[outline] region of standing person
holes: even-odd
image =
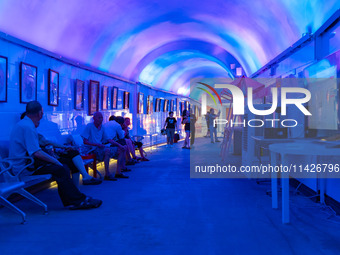
[[[197,120],[196,117],[192,111],[192,109],[190,109],[190,132],[191,134],[190,145],[193,146],[195,141],[195,124]]]
[[[173,111],[169,112],[169,118],[168,116],[164,124],[164,128],[166,129],[167,135],[167,147],[173,147],[174,137],[175,130],[177,126],[177,122],[176,118],[173,117]]]
[[[183,112],[182,124],[184,124],[185,131],[186,135],[184,143],[183,149],[190,149],[189,143],[190,131],[190,122],[189,111],[185,110]]]
[[[79,191],[70,178],[70,171],[67,166],[62,164],[55,158],[46,153],[40,148],[38,134],[36,129],[39,125],[43,115],[43,109],[41,105],[38,101],[31,101],[26,106],[26,116],[14,126],[10,138],[9,157],[21,158],[23,157],[30,156],[34,158],[34,170],[26,170],[21,174],[31,174],[36,175],[51,174],[53,179],[58,183],[58,192],[64,206],[69,206],[69,210],[97,208],[102,204],[102,200],[95,199],[88,197]],[[25,163],[25,158],[21,161],[17,161],[13,168],[14,173],[20,169]]]
[[[214,124],[214,120],[215,118],[220,116],[220,112],[219,110],[218,114],[214,114],[214,109],[211,108],[210,110],[209,119],[209,125],[210,133],[211,143],[214,143],[213,135],[215,134],[215,142],[220,142],[217,138],[217,132],[216,128]]]
[[[205,116],[207,127],[207,132],[205,137],[207,138],[210,137],[210,127],[209,118],[210,112],[207,112]]]

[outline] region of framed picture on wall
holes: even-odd
[[[49,69],[48,78],[48,105],[54,106],[58,106],[59,88],[59,73],[51,69]]]
[[[144,94],[140,92],[138,93],[138,97],[137,112],[139,114],[143,114],[144,112]]]
[[[160,108],[159,110],[159,100],[161,99],[157,98],[155,100],[155,112],[159,112]]]
[[[162,99],[159,99],[158,104],[158,111],[160,112],[161,111]]]
[[[103,86],[102,89],[102,110],[108,110],[108,98],[109,100],[108,90],[109,90],[108,86]]]
[[[180,112],[179,107],[179,102],[178,98],[175,99],[175,103],[174,108],[175,106],[174,113],[175,111],[177,116],[178,115],[179,117],[180,113],[179,110]]]
[[[84,81],[80,80],[77,79],[75,83],[75,109],[78,110],[84,110]]]
[[[170,110],[168,111],[174,111],[174,100],[170,100]]]
[[[8,61],[7,57],[0,56],[0,102],[7,102],[7,83],[8,65]]]
[[[31,101],[37,100],[37,67],[23,62],[21,62],[20,69],[20,103],[27,103]]]
[[[123,109],[129,109],[129,105],[130,99],[129,101],[130,93],[125,91],[123,94]]]
[[[118,105],[118,88],[116,87],[112,87],[111,94],[111,105],[112,109],[117,109]]]
[[[99,89],[100,85],[98,81],[96,81],[90,80],[89,89],[89,113],[87,114],[92,115],[99,110]]]
[[[147,99],[147,114],[152,114],[153,112],[153,96],[149,95]]]
[[[184,109],[184,102],[179,102],[179,114],[181,117]]]
[[[169,100],[167,99],[164,100],[163,112],[167,112],[168,110]]]

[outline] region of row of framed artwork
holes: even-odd
[[[194,112],[195,116],[199,117],[200,115],[200,109],[199,107],[194,105],[191,107],[189,101],[179,102],[179,100],[177,99],[168,100],[168,99],[155,98],[155,101],[153,97],[154,96],[148,95],[147,100],[147,105],[146,114],[151,114],[154,112],[159,112],[161,111],[166,112],[170,112],[170,111],[174,112],[178,111],[178,115],[182,115],[183,111],[192,108],[193,112]],[[144,108],[144,94],[140,92],[138,94],[137,113],[139,114],[143,114],[145,113]],[[162,105],[162,100],[163,102],[163,108],[161,107]]]
[[[21,62],[20,65],[20,77],[19,81],[20,87],[20,103],[27,103],[30,101],[37,100],[37,67],[27,63]],[[49,68],[48,75],[48,104],[52,106],[58,106],[59,88],[59,73]],[[8,75],[8,58],[0,55],[0,102],[7,102],[7,90],[8,83],[7,79]]]
[[[20,77],[19,81],[20,87],[20,103],[27,103],[33,100],[37,100],[37,67],[27,63],[21,62],[20,65]],[[48,75],[48,104],[52,106],[58,106],[59,89],[59,73],[49,68]],[[8,75],[8,58],[0,55],[0,102],[7,102],[7,90],[8,83],[7,79]]]
[[[89,107],[88,114],[90,115],[99,110],[99,104],[101,103],[101,109],[104,110],[118,109],[119,90],[118,87],[100,86],[99,81],[90,80],[88,94],[88,102]],[[147,102],[146,113],[144,110],[144,93],[138,93],[137,112],[139,114],[151,114],[154,112],[160,112],[177,111],[181,116],[184,109],[190,109],[189,101],[181,102],[178,99],[172,100],[157,98],[154,100],[153,96],[149,95],[147,97]],[[37,100],[37,80],[38,68],[28,63],[20,62],[20,103],[27,103],[30,101]],[[48,73],[48,105],[53,106],[59,106],[59,73],[49,68]],[[8,58],[0,55],[0,102],[7,102],[7,96]],[[76,78],[75,83],[75,110],[84,110],[84,96],[85,82]],[[125,109],[130,109],[130,93],[124,90],[122,96],[123,101],[122,108]],[[199,113],[199,110],[195,105],[193,109],[197,117]],[[162,101],[164,101],[162,110]],[[100,100],[100,93],[101,95],[101,102]]]
[[[102,90],[101,97],[101,109],[104,110],[118,109],[118,100],[119,96],[118,93],[119,91],[117,87],[103,86],[100,88],[100,83],[97,81],[90,80],[88,94],[89,92],[89,110],[88,114],[91,115],[95,112],[99,110],[99,104],[100,98],[99,100],[100,89]],[[75,110],[84,110],[84,86],[85,82],[77,79],[75,85]],[[123,109],[129,109],[130,101],[130,92],[123,91]]]
[[[153,96],[149,95],[148,94],[147,101],[147,109],[146,114],[151,114],[154,112],[160,112],[161,110],[161,105],[162,99],[160,98],[156,98],[155,101],[155,105],[154,102]],[[140,114],[144,114],[144,94],[140,92],[139,91],[138,96],[137,113]],[[164,101],[162,112],[174,111],[174,100],[163,99]]]

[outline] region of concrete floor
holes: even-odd
[[[83,211],[70,211],[63,208],[57,194],[56,189],[43,190],[35,195],[48,204],[50,211],[49,215],[42,215],[42,210],[27,200],[21,200],[15,204],[28,214],[28,225],[19,225],[20,217],[5,208],[0,209],[0,254],[153,254],[306,254],[340,254],[340,219],[336,216],[331,216],[331,211],[320,206],[301,196],[291,196],[291,215],[292,223],[288,225],[281,225],[281,210],[272,210],[270,197],[264,192],[269,188],[269,184],[257,185],[254,181],[245,179],[190,179],[189,168],[189,150],[182,150],[180,142],[173,148],[160,147],[149,155],[151,161],[141,163],[132,167],[130,178],[113,182],[105,182],[98,186],[81,186],[81,190],[86,194],[103,200],[103,205],[98,209]],[[199,138],[196,147],[202,148],[206,146],[217,155],[219,150],[218,144],[209,144],[209,139]],[[240,163],[240,158],[233,156],[229,160]]]

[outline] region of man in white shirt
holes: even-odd
[[[26,106],[26,116],[14,126],[10,137],[9,156],[12,158],[18,158],[30,156],[34,158],[34,164],[35,168],[31,171],[26,170],[25,174],[35,174],[39,175],[44,174],[51,174],[53,178],[58,184],[58,192],[64,206],[70,206],[70,209],[84,209],[97,208],[102,204],[102,200],[93,199],[81,193],[73,183],[70,177],[70,171],[66,165],[63,166],[57,159],[42,151],[39,145],[38,134],[36,129],[39,125],[43,115],[43,110],[41,104],[37,101],[31,101]],[[24,164],[26,160],[23,159],[22,161],[18,161],[13,169],[14,172],[19,170]]]
[[[118,180],[115,178],[127,178],[129,177],[121,173],[125,168],[125,152],[126,154],[125,147],[116,142],[110,137],[106,134],[104,129],[102,125],[103,120],[103,116],[101,112],[96,112],[93,116],[93,123],[88,123],[82,134],[83,139],[85,144],[97,147],[95,151],[96,156],[99,161],[104,161],[105,173],[104,180],[109,180],[113,181]],[[109,169],[109,162],[111,157],[117,157],[117,167],[115,175],[110,174]],[[105,145],[106,141],[109,144]]]
[[[125,133],[120,124],[114,120],[114,116],[110,116],[109,121],[103,125],[105,132],[108,138],[110,138],[114,140],[124,139],[125,137]]]

